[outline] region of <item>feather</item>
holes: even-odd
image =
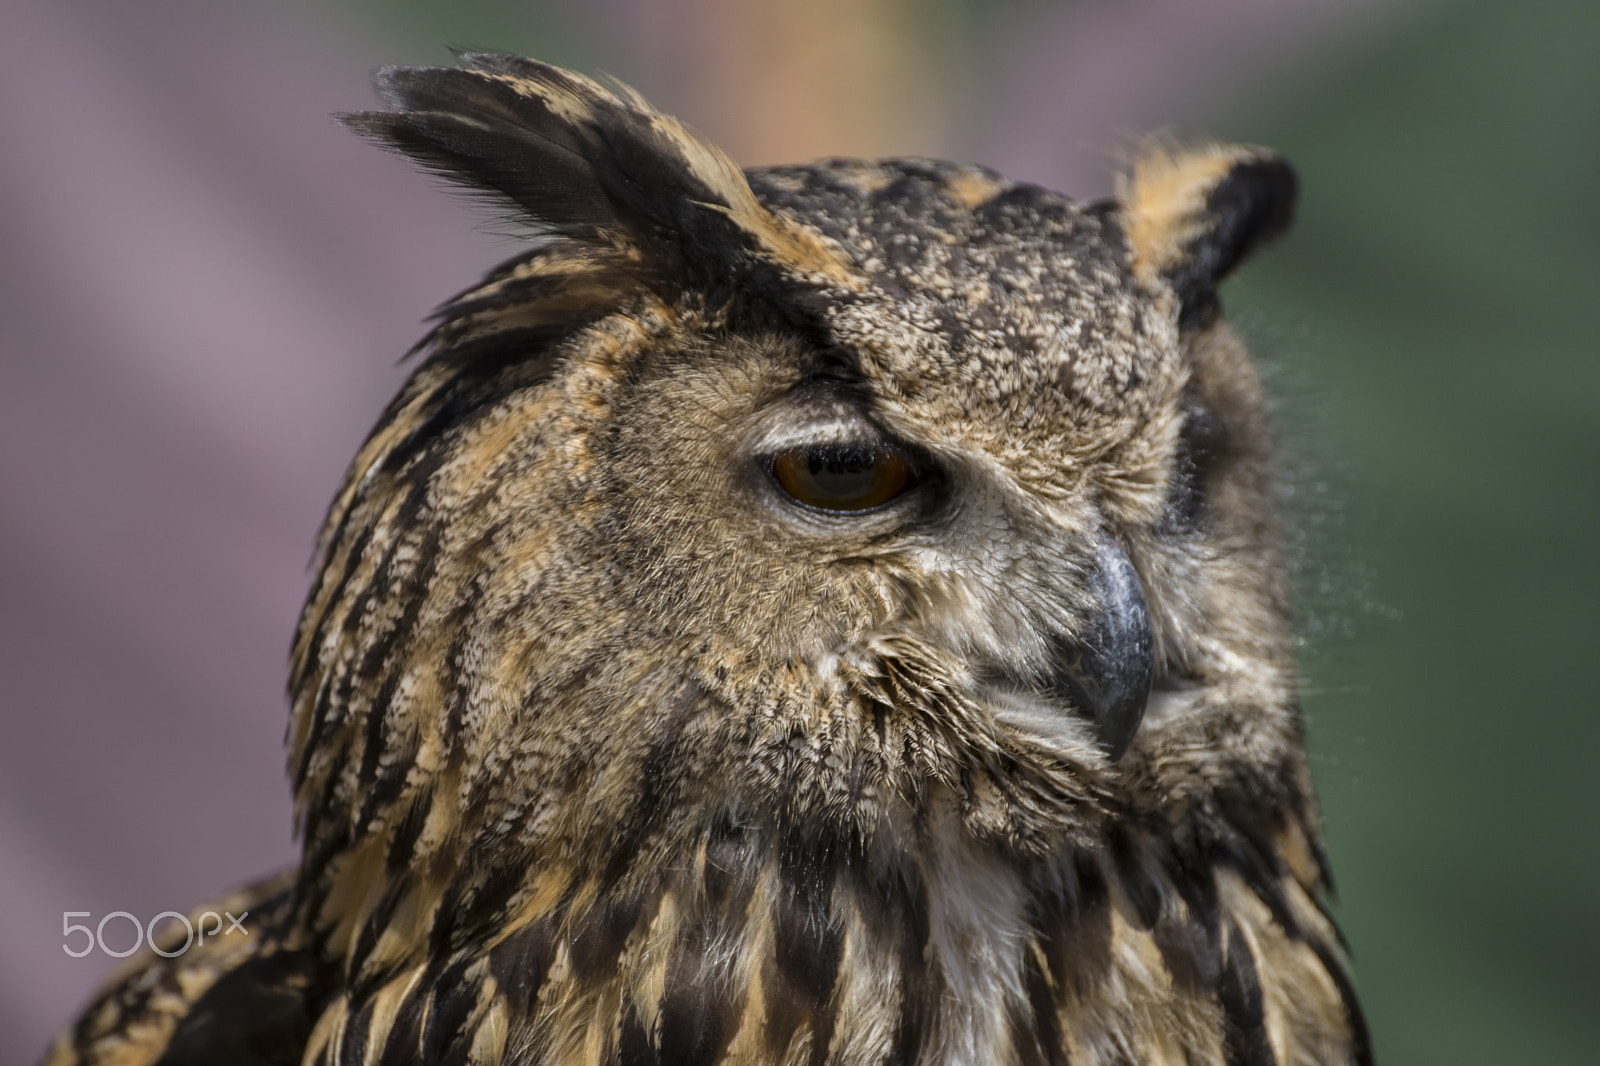
[[[386,67],[377,74],[378,91],[391,110],[340,115],[353,129],[473,191],[515,206],[538,230],[577,241],[633,247],[665,265],[679,267],[706,257],[725,268],[752,252],[849,286],[856,282],[850,266],[817,233],[776,216],[758,203],[741,171],[724,153],[623,86],[614,92],[588,78],[528,59],[496,54],[466,54],[465,69]]]

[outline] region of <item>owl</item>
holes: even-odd
[[[1269,428],[1259,378],[1218,304],[1219,281],[1290,222],[1297,180],[1274,153],[1249,147],[1158,148],[1138,158],[1112,198],[1082,203],[979,167],[910,158],[747,170],[630,91],[512,55],[465,55],[459,69],[387,68],[377,78],[386,110],[344,116],[355,130],[487,198],[529,233],[528,247],[438,310],[413,374],[360,449],[329,511],[291,658],[288,751],[302,861],[210,909],[246,912],[249,935],[148,956],[97,999],[55,1045],[50,1063],[647,1066],[1275,1066],[1371,1062],[1367,1037],[1325,898],[1329,884],[1296,696],[1290,607]]]

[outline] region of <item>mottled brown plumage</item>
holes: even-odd
[[[1270,152],[1232,147],[1147,154],[1112,200],[1085,204],[975,168],[923,160],[839,161],[742,173],[717,150],[632,95],[526,59],[469,55],[462,70],[388,69],[378,79],[390,110],[347,117],[353,127],[498,200],[535,231],[532,247],[442,308],[419,367],[358,454],[331,509],[292,657],[289,759],[304,857],[297,873],[254,890],[262,923],[249,949],[155,961],[111,989],[59,1043],[52,1062],[678,1064],[1267,1064],[1368,1062],[1365,1036],[1323,900],[1327,885],[1295,694],[1287,590],[1262,392],[1247,355],[1217,310],[1216,283],[1289,222],[1293,174]],[[893,456],[890,500],[854,511],[796,495],[775,455],[845,490]]]

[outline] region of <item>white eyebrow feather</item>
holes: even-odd
[[[753,451],[765,453],[778,452],[801,446],[828,444],[877,443],[885,439],[882,431],[868,420],[853,414],[830,414],[817,417],[803,417],[791,420],[779,420],[762,428],[749,442]]]

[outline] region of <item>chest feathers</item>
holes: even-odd
[[[322,1016],[305,1062],[455,1062],[545,1064],[812,1064],[929,1066],[1338,1063],[1366,1061],[1365,1039],[1341,965],[1336,932],[1315,901],[1316,869],[1299,829],[1286,823],[1270,838],[1222,831],[1214,843],[1187,849],[1124,828],[1099,851],[1075,850],[1023,862],[974,841],[957,827],[915,829],[916,847],[878,843],[868,849],[726,822],[703,833],[684,861],[566,876],[552,868],[497,899],[488,885],[439,901],[429,941],[449,940],[453,917],[492,907],[513,918],[491,936],[378,971],[370,966]]]

